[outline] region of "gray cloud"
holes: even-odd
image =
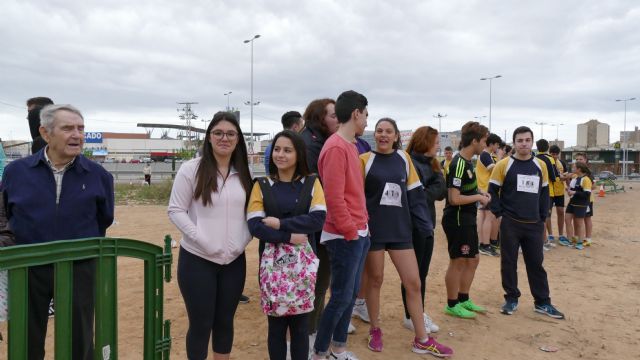
[[[575,124],[595,117],[612,125],[612,142],[622,128],[622,106],[613,99],[638,95],[640,52],[640,6],[632,1],[540,1],[536,2],[476,1],[258,1],[80,1],[11,1],[3,6],[3,20],[0,24],[0,60],[0,101],[20,107],[31,96],[48,95],[56,101],[76,104],[87,113],[87,127],[96,130],[138,131],[132,124],[145,121],[177,122],[176,101],[198,101],[194,109],[204,120],[226,105],[225,91],[233,91],[229,102],[242,110],[242,126],[248,130],[249,108],[241,104],[249,99],[250,46],[242,42],[257,33],[263,36],[254,42],[254,98],[262,103],[254,109],[255,131],[278,131],[280,114],[291,109],[302,111],[313,98],[337,96],[342,90],[357,89],[369,97],[372,120],[385,116],[395,117],[404,129],[424,124],[438,125],[432,114],[447,113],[442,129],[453,130],[475,116],[488,115],[489,84],[479,78],[501,74],[493,83],[492,129],[501,135],[519,125],[530,125],[537,131],[534,121],[567,124],[559,128],[559,136],[575,144]],[[0,136],[27,137],[25,110],[0,104]],[[639,124],[640,103],[631,105],[626,128]],[[555,134],[555,127],[547,126],[544,134]]]

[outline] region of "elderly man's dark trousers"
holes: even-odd
[[[93,350],[95,287],[95,280],[96,264],[95,260],[74,261],[73,271],[72,320],[72,327],[71,334],[64,334],[72,337],[72,360],[88,360],[93,359]],[[28,340],[28,360],[40,360],[45,358],[45,341],[47,330],[49,304],[54,294],[54,265],[48,265],[30,267],[28,276],[29,288]]]

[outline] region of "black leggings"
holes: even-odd
[[[415,231],[413,234],[413,245],[417,260],[421,285],[422,304],[424,309],[426,286],[426,280],[432,256],[434,244],[434,239],[433,235],[426,237],[426,238],[418,236]],[[406,292],[404,286],[401,285],[401,291],[405,314],[405,318],[410,318],[406,303]]]
[[[233,322],[235,313],[244,287],[246,275],[246,261],[244,253],[228,265],[217,264],[202,258],[187,251],[181,247],[179,255],[177,274],[179,288],[183,297],[189,321],[189,326],[186,338],[187,357],[191,360],[207,359],[209,339],[211,337],[213,352],[221,354],[227,354],[231,352],[234,334]]]
[[[320,238],[320,233],[316,233],[317,244],[316,253],[319,260],[319,265],[317,273],[315,292],[314,309],[310,314],[310,318],[308,322],[309,326],[308,333],[311,334],[316,333],[321,316],[325,306],[325,299],[328,288],[329,288],[331,275],[329,257],[325,246],[320,244],[319,240]]]
[[[287,329],[289,329],[291,346],[291,360],[307,360],[309,355],[308,322],[310,315],[309,313],[296,315],[279,317],[268,316],[268,349],[270,360],[285,360],[287,352],[286,335]]]

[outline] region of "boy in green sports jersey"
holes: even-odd
[[[477,122],[468,122],[462,127],[461,142],[462,149],[452,160],[447,171],[446,178],[448,193],[442,219],[443,228],[447,237],[450,261],[445,278],[447,293],[447,305],[445,309],[445,313],[452,316],[463,318],[474,318],[477,312],[485,312],[484,308],[473,303],[469,296],[470,289],[479,261],[478,253],[477,210],[478,201],[485,208],[490,201],[490,196],[478,190],[476,174],[471,160],[474,155],[478,155],[484,150],[489,132],[487,128]]]

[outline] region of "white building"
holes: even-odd
[[[185,140],[152,138],[147,133],[122,133],[100,132],[89,132],[85,134],[85,150],[90,150],[94,158],[101,159],[114,159],[119,161],[124,160],[129,161],[133,159],[140,159],[150,157],[162,157],[173,156],[175,152],[185,148]]]

